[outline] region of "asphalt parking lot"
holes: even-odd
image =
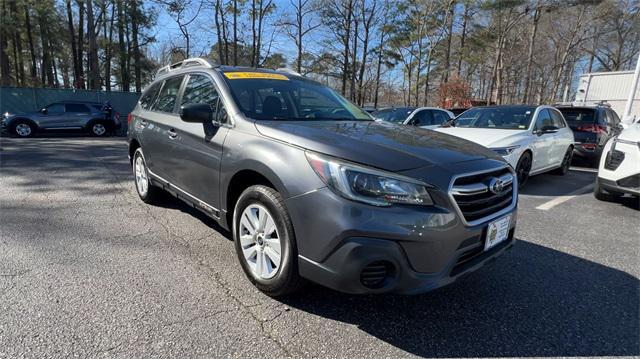
[[[589,356],[640,356],[640,213],[633,199],[612,203],[596,201],[589,190],[596,174],[588,169],[573,170],[566,176],[541,175],[533,178],[521,194],[516,246],[496,261],[452,286],[419,296],[349,296],[311,285],[297,296],[278,301],[261,294],[249,284],[237,263],[230,236],[200,213],[169,197],[159,206],[146,205],[136,197],[123,139],[72,138],[0,139],[0,357],[208,357],[215,356],[248,357],[402,357]]]

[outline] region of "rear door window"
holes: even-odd
[[[440,125],[450,120],[450,116],[446,112],[438,110],[433,110],[433,125]]]
[[[413,116],[413,117],[410,124],[416,126],[428,126],[433,124],[433,120],[432,111],[428,110],[421,110]]]
[[[47,111],[47,114],[51,115],[56,114],[63,114],[65,111],[65,105],[63,104],[52,104],[46,107]]]
[[[147,89],[140,99],[139,101],[142,108],[146,110],[149,110],[155,99],[160,89],[162,83],[160,82],[161,83],[156,83],[152,85],[149,89]]]
[[[153,110],[156,111],[169,113],[173,113],[177,99],[177,96],[180,89],[181,83],[182,85],[183,76],[178,76],[165,80],[163,85],[153,107]]]
[[[607,122],[608,122],[610,126],[617,126],[619,122],[619,119],[613,110],[609,109],[606,109],[607,117]]]
[[[90,111],[88,107],[83,104],[66,104],[65,107],[67,113],[89,113]]]

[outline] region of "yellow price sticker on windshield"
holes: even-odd
[[[285,75],[272,73],[260,72],[224,72],[224,76],[231,80],[244,79],[262,79],[281,80],[288,81],[289,79]]]

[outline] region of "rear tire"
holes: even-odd
[[[529,174],[531,169],[532,159],[530,152],[525,152],[520,158],[517,164],[515,169],[518,181],[518,187],[520,188],[524,187],[529,178]]]
[[[560,167],[556,169],[551,173],[553,174],[563,176],[567,174],[569,170],[571,163],[573,155],[573,148],[570,146],[567,150],[564,157]]]
[[[248,188],[241,194],[234,208],[233,221],[233,235],[236,252],[242,268],[248,278],[253,285],[266,294],[273,297],[283,296],[295,292],[305,283],[298,273],[297,250],[296,241],[292,223],[282,197],[278,192],[271,188],[263,185],[256,185]]]
[[[94,137],[106,137],[109,133],[109,127],[105,121],[98,120],[90,123],[89,122],[88,130],[90,135]]]
[[[141,148],[137,148],[133,155],[132,167],[134,175],[134,181],[137,193],[142,201],[148,204],[152,204],[158,202],[162,194],[162,190],[156,186],[152,184],[146,164],[143,153]]]
[[[34,123],[28,120],[16,120],[11,126],[10,133],[16,137],[25,138],[32,137],[36,131],[36,127]]]

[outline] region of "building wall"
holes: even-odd
[[[618,71],[616,72],[605,72],[586,74],[581,76],[579,82],[575,100],[577,102],[594,102],[607,101],[620,117],[622,117],[630,89],[632,85],[634,71]],[[636,116],[636,118],[640,118],[640,85],[636,90],[632,107],[631,114]]]

